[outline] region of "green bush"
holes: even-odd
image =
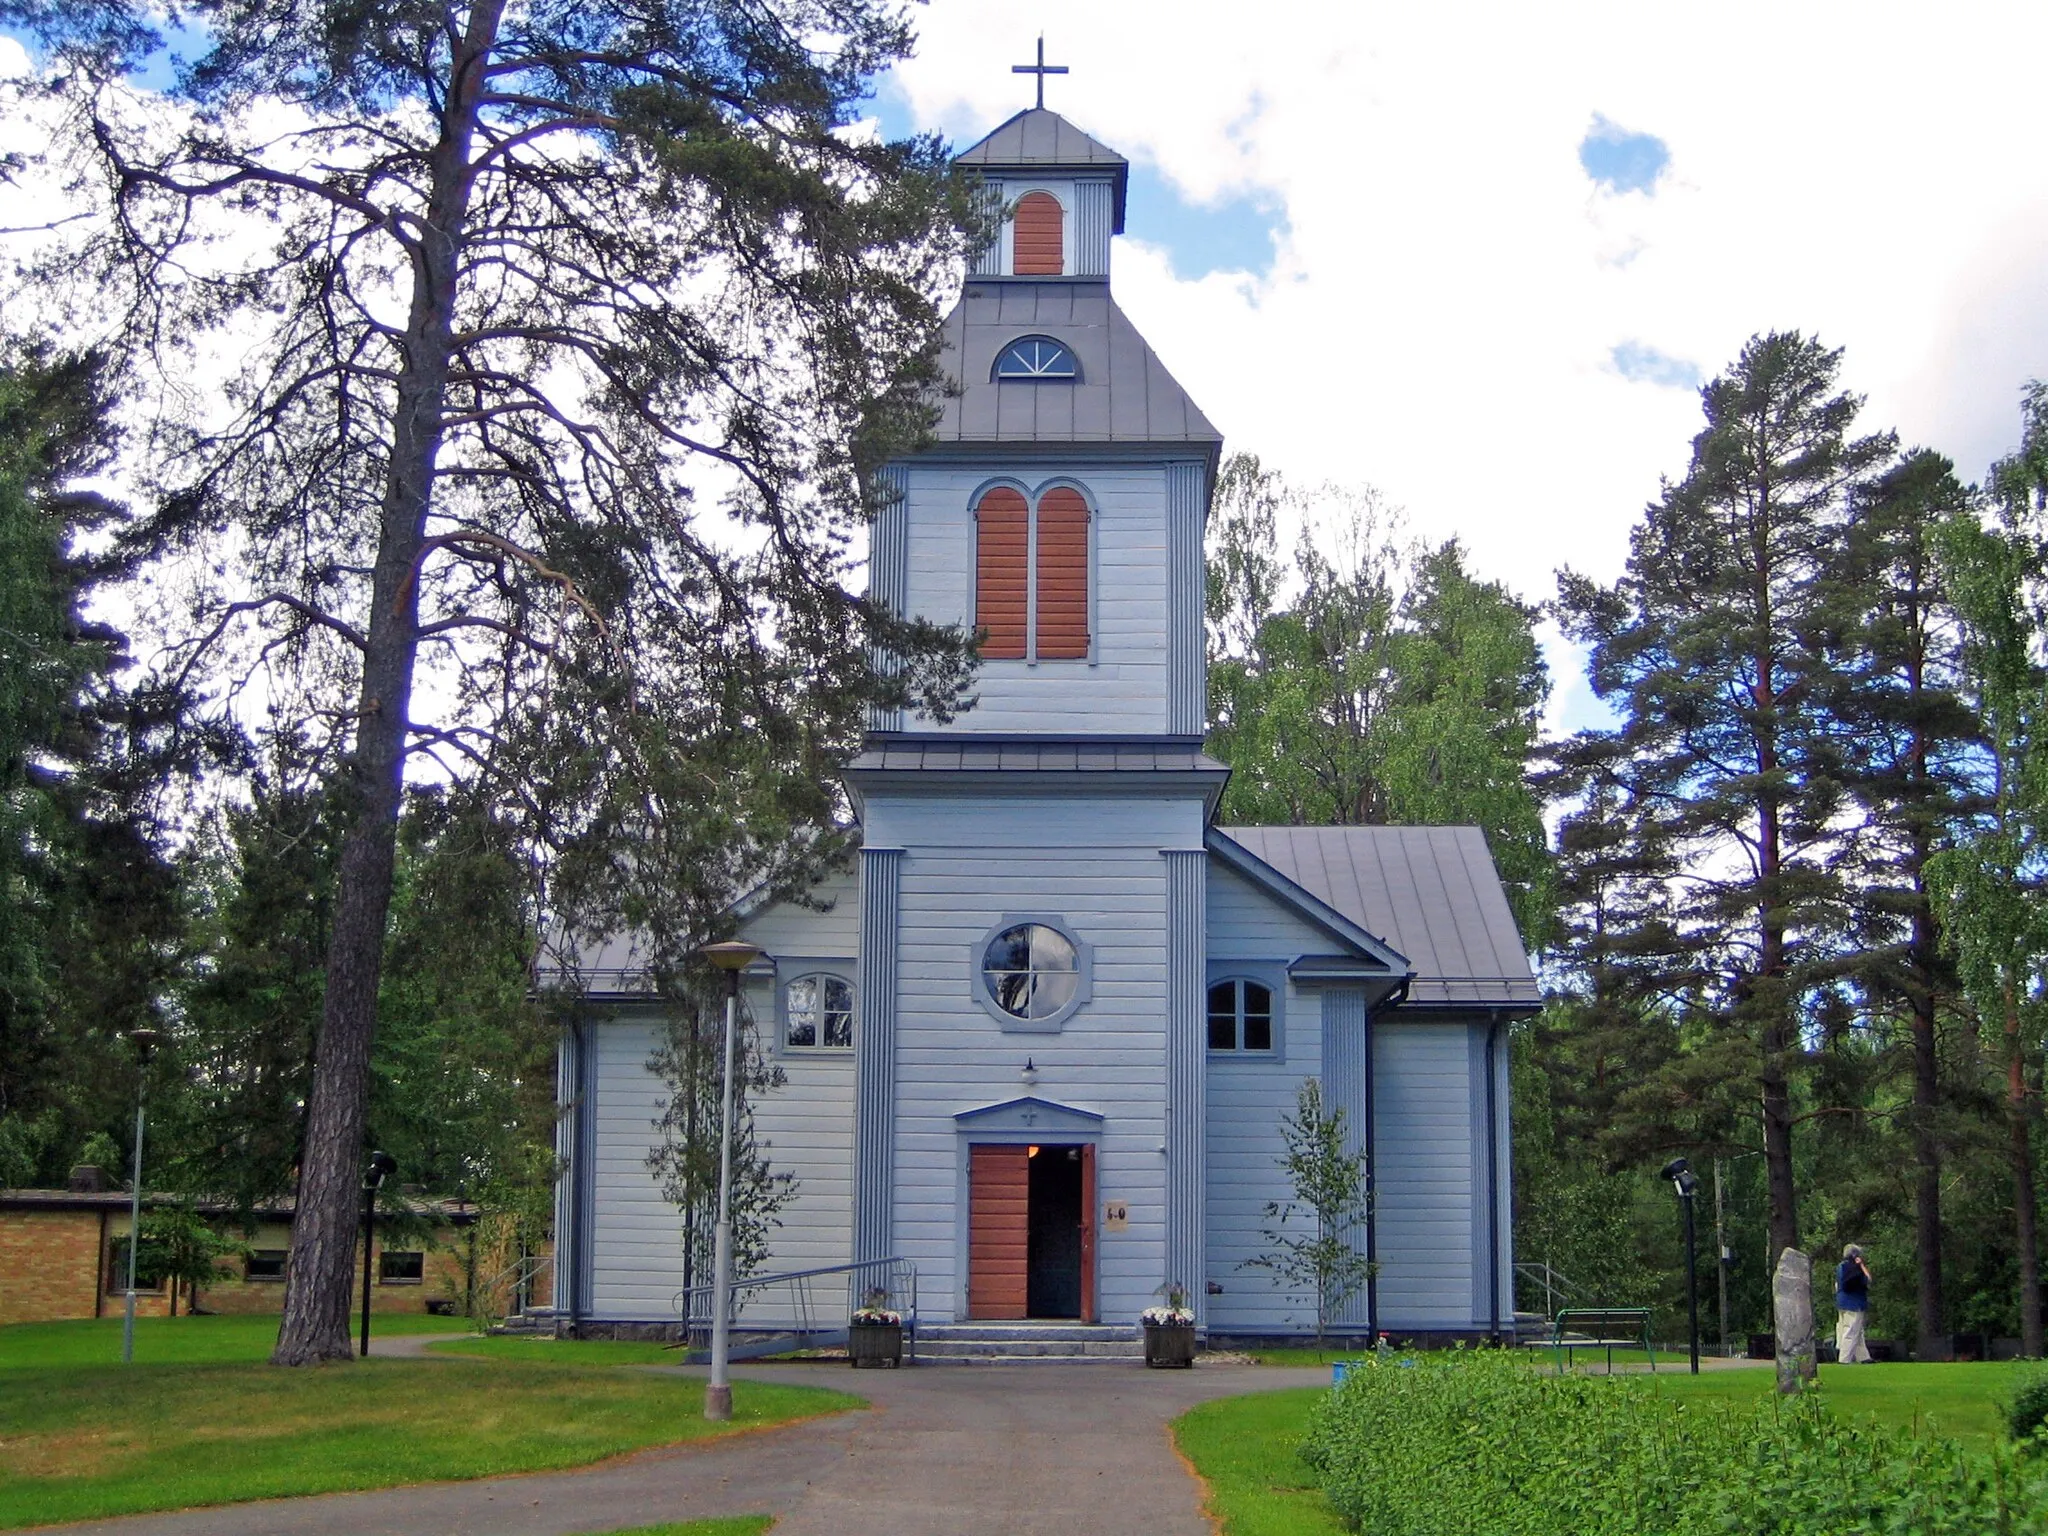
[[[1453,1354],[1366,1361],[1317,1407],[1302,1455],[1320,1474],[1330,1503],[1366,1536],[1752,1536],[1997,1536],[2042,1530],[2048,1519],[2048,1469],[2005,1448],[1979,1455],[1950,1441],[1840,1422],[1812,1395],[1747,1411],[1724,1404],[1689,1403],[1659,1394],[1647,1380],[1550,1376],[1509,1355]]]
[[[2025,1440],[2048,1428],[2048,1372],[2031,1377],[2023,1382],[2007,1409],[2008,1430],[2013,1440]]]

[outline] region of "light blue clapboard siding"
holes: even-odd
[[[1478,1182],[1483,1172],[1474,1154],[1476,1124],[1472,1110],[1472,1027],[1461,1023],[1403,1022],[1397,1015],[1376,1022],[1375,1087],[1381,1327],[1468,1329],[1485,1320],[1474,1307],[1476,1253],[1473,1244],[1473,1212],[1484,1197]]]
[[[1288,984],[1276,1001],[1285,1059],[1211,1057],[1207,1085],[1207,1280],[1223,1286],[1222,1294],[1208,1296],[1208,1325],[1213,1332],[1285,1332],[1314,1326],[1314,1295],[1279,1285],[1269,1271],[1244,1266],[1264,1252],[1265,1204],[1289,1199],[1287,1181],[1278,1164],[1285,1151],[1279,1122],[1294,1107],[1301,1079],[1322,1073],[1318,998]],[[1227,971],[1232,960],[1284,965],[1303,954],[1328,950],[1329,938],[1229,870],[1210,861],[1207,884],[1209,971]]]
[[[854,957],[858,952],[860,924],[858,875],[849,868],[830,876],[813,889],[808,904],[793,902],[776,903],[751,916],[740,925],[740,935],[767,951],[769,956],[788,955],[816,958],[837,956]]]
[[[593,1198],[595,1231],[589,1314],[601,1320],[672,1321],[675,1292],[683,1285],[679,1218],[645,1165],[667,1090],[647,1064],[661,1042],[663,1025],[650,1009],[593,1027],[596,1121]],[[797,1192],[774,1239],[766,1269],[779,1270],[843,1263],[850,1244],[852,1140],[851,1062],[810,1059],[784,1063],[789,1081],[756,1102],[756,1128],[774,1168],[797,1175]],[[749,1006],[764,1011],[770,996],[765,985],[749,988]]]
[[[1054,479],[1067,479],[1084,487],[1094,506],[1094,634],[1091,660],[1048,662],[1000,661],[985,663],[977,680],[978,705],[945,726],[913,716],[910,729],[990,733],[1010,732],[1156,734],[1169,730],[1167,699],[1168,574],[1165,467],[1026,461],[1021,482],[1031,491]],[[914,464],[907,469],[907,602],[912,613],[943,623],[972,626],[975,544],[972,502],[979,489],[999,474],[1016,478],[1020,465],[1013,459],[1004,465]],[[1187,621],[1200,626],[1198,604]]]
[[[1233,872],[1211,861],[1208,884],[1208,922],[1210,959],[1274,960],[1290,962],[1301,955],[1332,953],[1338,946],[1324,930],[1306,921]]]
[[[893,1234],[895,1250],[917,1264],[924,1315],[935,1318],[965,1307],[966,1210],[960,1192],[965,1144],[954,1115],[1026,1094],[1020,1075],[1028,1058],[1038,1069],[1035,1096],[1103,1116],[1098,1147],[1098,1195],[1130,1203],[1130,1230],[1100,1235],[1099,1302],[1104,1319],[1129,1320],[1150,1301],[1165,1275],[1167,870],[1163,849],[1199,847],[1201,801],[958,798],[935,802],[870,794],[866,836],[893,845],[908,843],[901,867],[902,944],[898,973]],[[1007,1033],[974,999],[971,982],[977,947],[987,930],[1008,913],[1055,913],[1093,949],[1093,995],[1058,1034]]]
[[[1314,1326],[1314,1295],[1292,1290],[1263,1269],[1243,1267],[1264,1252],[1265,1205],[1290,1198],[1287,1180],[1278,1163],[1285,1152],[1280,1119],[1293,1108],[1302,1078],[1321,1073],[1320,1033],[1310,1022],[1317,1014],[1316,999],[1288,987],[1285,1005],[1289,1021],[1287,1057],[1281,1063],[1211,1057],[1207,1082],[1207,1279],[1224,1289],[1208,1297],[1208,1325],[1212,1332],[1282,1332]],[[1212,870],[1211,893],[1217,888]]]

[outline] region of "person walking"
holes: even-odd
[[[1835,1298],[1838,1311],[1836,1337],[1838,1361],[1843,1364],[1872,1363],[1866,1340],[1866,1326],[1871,1276],[1859,1245],[1852,1243],[1846,1246],[1836,1272]]]

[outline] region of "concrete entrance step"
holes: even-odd
[[[1071,1362],[1127,1362],[1143,1360],[1143,1340],[1134,1328],[1087,1324],[974,1322],[920,1325],[916,1336],[916,1352],[919,1362],[977,1364]]]

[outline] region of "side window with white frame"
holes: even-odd
[[[851,983],[844,976],[821,969],[796,975],[782,984],[780,1045],[789,1050],[850,1050],[853,1043],[854,994]]]
[[[1276,1050],[1275,1011],[1275,989],[1266,982],[1247,976],[1234,976],[1212,982],[1208,994],[1208,1046],[1211,1051],[1271,1056]]]

